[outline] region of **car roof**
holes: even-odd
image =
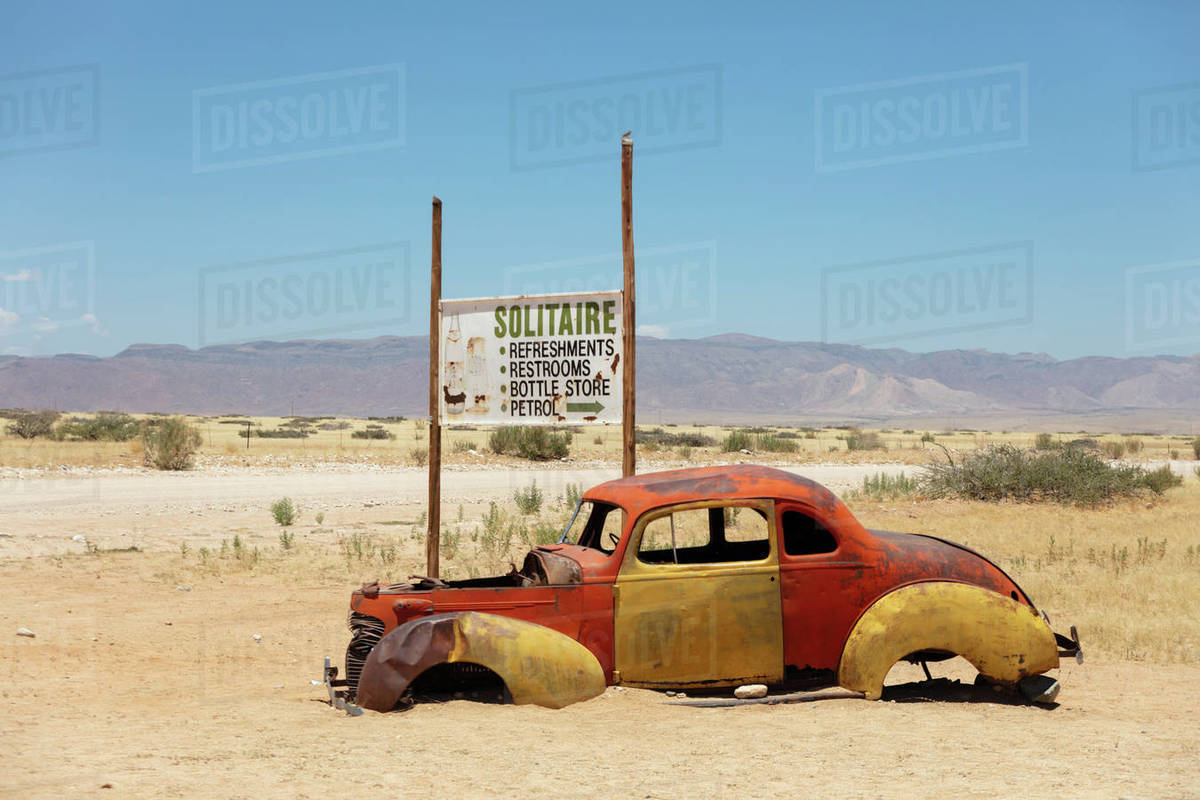
[[[730,465],[726,466],[691,468],[648,473],[609,481],[592,488],[584,494],[585,499],[606,502],[623,507],[636,516],[648,509],[690,501],[759,498],[793,499],[832,511],[841,503],[829,490],[814,481],[787,471],[758,465]]]

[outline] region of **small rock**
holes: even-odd
[[[749,455],[753,455],[752,451],[747,449],[741,449],[739,452],[742,454]]]
[[[191,588],[190,587],[182,586],[177,586],[176,589],[178,591],[190,592]]]
[[[677,692],[675,696],[676,696],[677,699],[687,698],[687,693],[680,691],[682,692]]]
[[[667,690],[664,694],[668,697],[674,697],[676,696],[676,692],[672,690]]]
[[[254,634],[252,638],[253,638],[255,642],[261,642],[262,638],[261,634],[257,634]]]
[[[28,628],[24,627],[20,627],[17,631],[17,636],[21,637],[32,638],[36,638],[36,634]]]
[[[71,537],[72,541],[79,542],[86,542],[86,537],[78,534]]]
[[[768,691],[767,686],[760,684],[750,684],[737,687],[734,692],[734,696],[739,699],[753,699],[765,697]]]

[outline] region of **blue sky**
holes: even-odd
[[[206,4],[181,9],[130,3],[5,3],[0,40],[0,354],[115,353],[136,342],[201,345],[266,337],[420,335],[428,330],[429,197],[445,201],[445,297],[620,286],[618,135],[631,126],[635,143],[635,234],[639,261],[639,323],[648,334],[690,338],[735,331],[786,340],[859,342],[922,351],[953,348],[1045,352],[1057,357],[1200,353],[1200,60],[1194,47],[1200,7],[1185,3],[837,4],[734,5],[679,3],[615,6],[371,3],[336,9],[307,3]]]

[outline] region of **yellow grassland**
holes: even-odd
[[[203,435],[198,457],[202,465],[208,461],[249,465],[289,463],[354,462],[387,465],[422,464],[421,454],[428,451],[428,423],[420,418],[393,422],[355,418],[318,418],[309,425],[315,430],[306,438],[278,439],[251,436],[247,447],[246,420],[253,431],[278,429],[290,420],[285,417],[186,417]],[[848,451],[845,427],[753,427],[754,433],[783,434],[798,447],[795,453],[772,452],[751,448],[755,461],[772,464],[837,463],[885,463],[920,464],[944,457],[940,448],[920,441],[927,432],[938,443],[954,451],[971,450],[991,444],[1007,443],[1032,448],[1036,433],[1007,431],[863,429],[880,435],[885,449]],[[0,467],[26,468],[140,466],[142,461],[141,441],[117,442],[59,441],[44,438],[20,439],[7,431],[7,420],[0,420]],[[659,429],[668,434],[700,434],[712,438],[717,444],[705,447],[660,446],[645,442],[639,445],[639,455],[660,464],[684,466],[728,459],[732,454],[724,452],[721,445],[732,430],[747,430],[736,426],[680,425],[639,425],[641,433]],[[1191,435],[1104,435],[1061,432],[1052,436],[1062,442],[1088,437],[1101,442],[1138,440],[1141,450],[1125,457],[1135,461],[1192,458]],[[443,429],[443,463],[479,465],[508,460],[492,455],[487,445],[492,427],[451,426]],[[569,458],[575,461],[621,462],[621,434],[619,426],[581,426],[573,429]],[[364,430],[374,424],[394,435],[394,439],[354,439],[351,433]],[[69,413],[63,417],[87,417],[92,415]],[[150,415],[133,415],[146,420]]]

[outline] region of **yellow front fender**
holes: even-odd
[[[488,668],[503,680],[515,704],[535,704],[555,709],[599,695],[605,690],[605,678],[598,660],[588,649],[575,640],[550,628],[521,620],[478,612],[460,612],[432,615],[407,622],[383,637],[367,657],[360,677],[356,700],[360,706],[381,712],[393,709],[411,682],[430,667],[444,663],[472,663]]]
[[[946,651],[961,656],[986,677],[999,683],[1014,683],[1027,676],[1042,673],[1059,666],[1056,642],[1049,625],[1031,608],[996,592],[971,585],[951,582],[924,582],[899,588],[876,601],[858,620],[846,642],[839,667],[838,683],[846,689],[863,692],[867,699],[879,699],[885,677],[893,665],[905,656],[924,650]]]

